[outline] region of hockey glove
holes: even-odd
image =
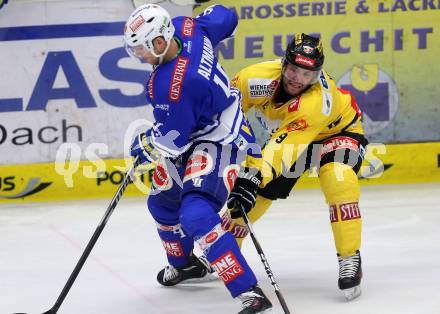
[[[139,155],[141,163],[152,162],[156,161],[160,155],[153,146],[150,141],[150,137],[145,133],[141,133],[135,137],[131,146],[130,151],[130,155],[134,158]]]
[[[240,170],[238,177],[231,192],[227,201],[227,206],[230,210],[231,218],[235,219],[243,216],[242,208],[247,213],[254,207],[256,200],[257,191],[262,179],[261,173],[258,169],[254,168],[249,168],[245,167]]]

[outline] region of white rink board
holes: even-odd
[[[349,313],[364,314],[435,314],[440,312],[440,300],[438,296],[438,279],[440,275],[440,238],[438,230],[440,194],[440,183],[432,184],[362,187],[361,210],[364,221],[364,233],[362,251],[364,274],[362,297],[350,303],[346,303],[337,289],[337,264],[326,207],[320,190],[300,190],[287,200],[277,201],[263,220],[255,225],[256,232],[285,298],[295,314]],[[165,265],[165,257],[152,220],[146,210],[145,199],[125,199],[119,204],[59,312],[65,314],[121,314],[187,314],[208,313],[212,314],[237,313],[240,306],[230,298],[220,282],[202,284],[182,285],[172,288],[161,287],[155,279],[158,270]],[[0,204],[0,296],[0,313],[13,313],[17,312],[40,313],[47,310],[52,306],[106,209],[108,201],[91,201],[52,203]],[[275,313],[283,313],[252,243],[248,241],[244,248],[245,255],[255,270],[262,286],[275,305]]]
[[[0,10],[0,27],[4,32],[0,32],[0,65],[2,78],[0,82],[0,143],[3,154],[0,154],[0,164],[16,164],[54,161],[58,147],[66,141],[78,144],[82,152],[81,159],[85,159],[84,151],[93,143],[102,143],[108,148],[99,154],[101,158],[121,158],[124,152],[124,135],[130,122],[140,118],[152,120],[151,110],[146,106],[144,87],[152,67],[129,58],[123,47],[123,24],[134,8],[130,0],[105,0],[46,1],[11,1]],[[167,2],[163,5],[174,15],[192,15],[192,6],[176,6]],[[1,36],[6,33],[11,37],[7,40]]]

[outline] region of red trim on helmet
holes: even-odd
[[[129,26],[132,31],[132,32],[136,32],[141,26],[145,24],[146,21],[145,20],[142,15],[139,15]]]
[[[295,63],[308,67],[314,67],[316,63],[316,60],[309,58],[306,57],[299,54],[296,54],[295,57]]]

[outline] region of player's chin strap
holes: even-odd
[[[160,66],[163,62],[164,57],[165,55],[168,51],[171,45],[171,40],[167,42],[167,45],[164,51],[160,54],[156,54],[153,47],[152,51],[151,49],[150,51],[155,57],[159,58],[158,66],[159,64]]]
[[[263,264],[267,274],[275,290],[275,292],[285,314],[290,314],[290,312],[278,285],[276,281],[263,251],[262,248],[257,239],[251,223],[243,207],[236,203],[235,206],[239,206],[242,212],[244,221],[248,228],[253,242]]]

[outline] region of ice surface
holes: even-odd
[[[255,230],[286,300],[294,314],[342,313],[365,314],[429,314],[440,313],[440,183],[414,185],[362,187],[361,209],[364,225],[362,252],[364,273],[363,292],[360,299],[347,303],[337,288],[338,266],[326,207],[320,190],[295,190],[289,199],[275,202],[265,217],[254,226]],[[66,314],[98,314],[211,313],[237,313],[240,307],[219,281],[202,284],[189,284],[169,288],[161,287],[155,280],[157,272],[167,263],[153,222],[147,211],[145,199],[125,198],[120,202],[59,311]],[[17,312],[40,313],[49,309],[55,301],[107,207],[109,200],[96,200],[55,203],[0,204],[0,314]],[[250,239],[244,245],[243,251],[256,273],[261,285],[275,305],[274,313],[283,313]]]

